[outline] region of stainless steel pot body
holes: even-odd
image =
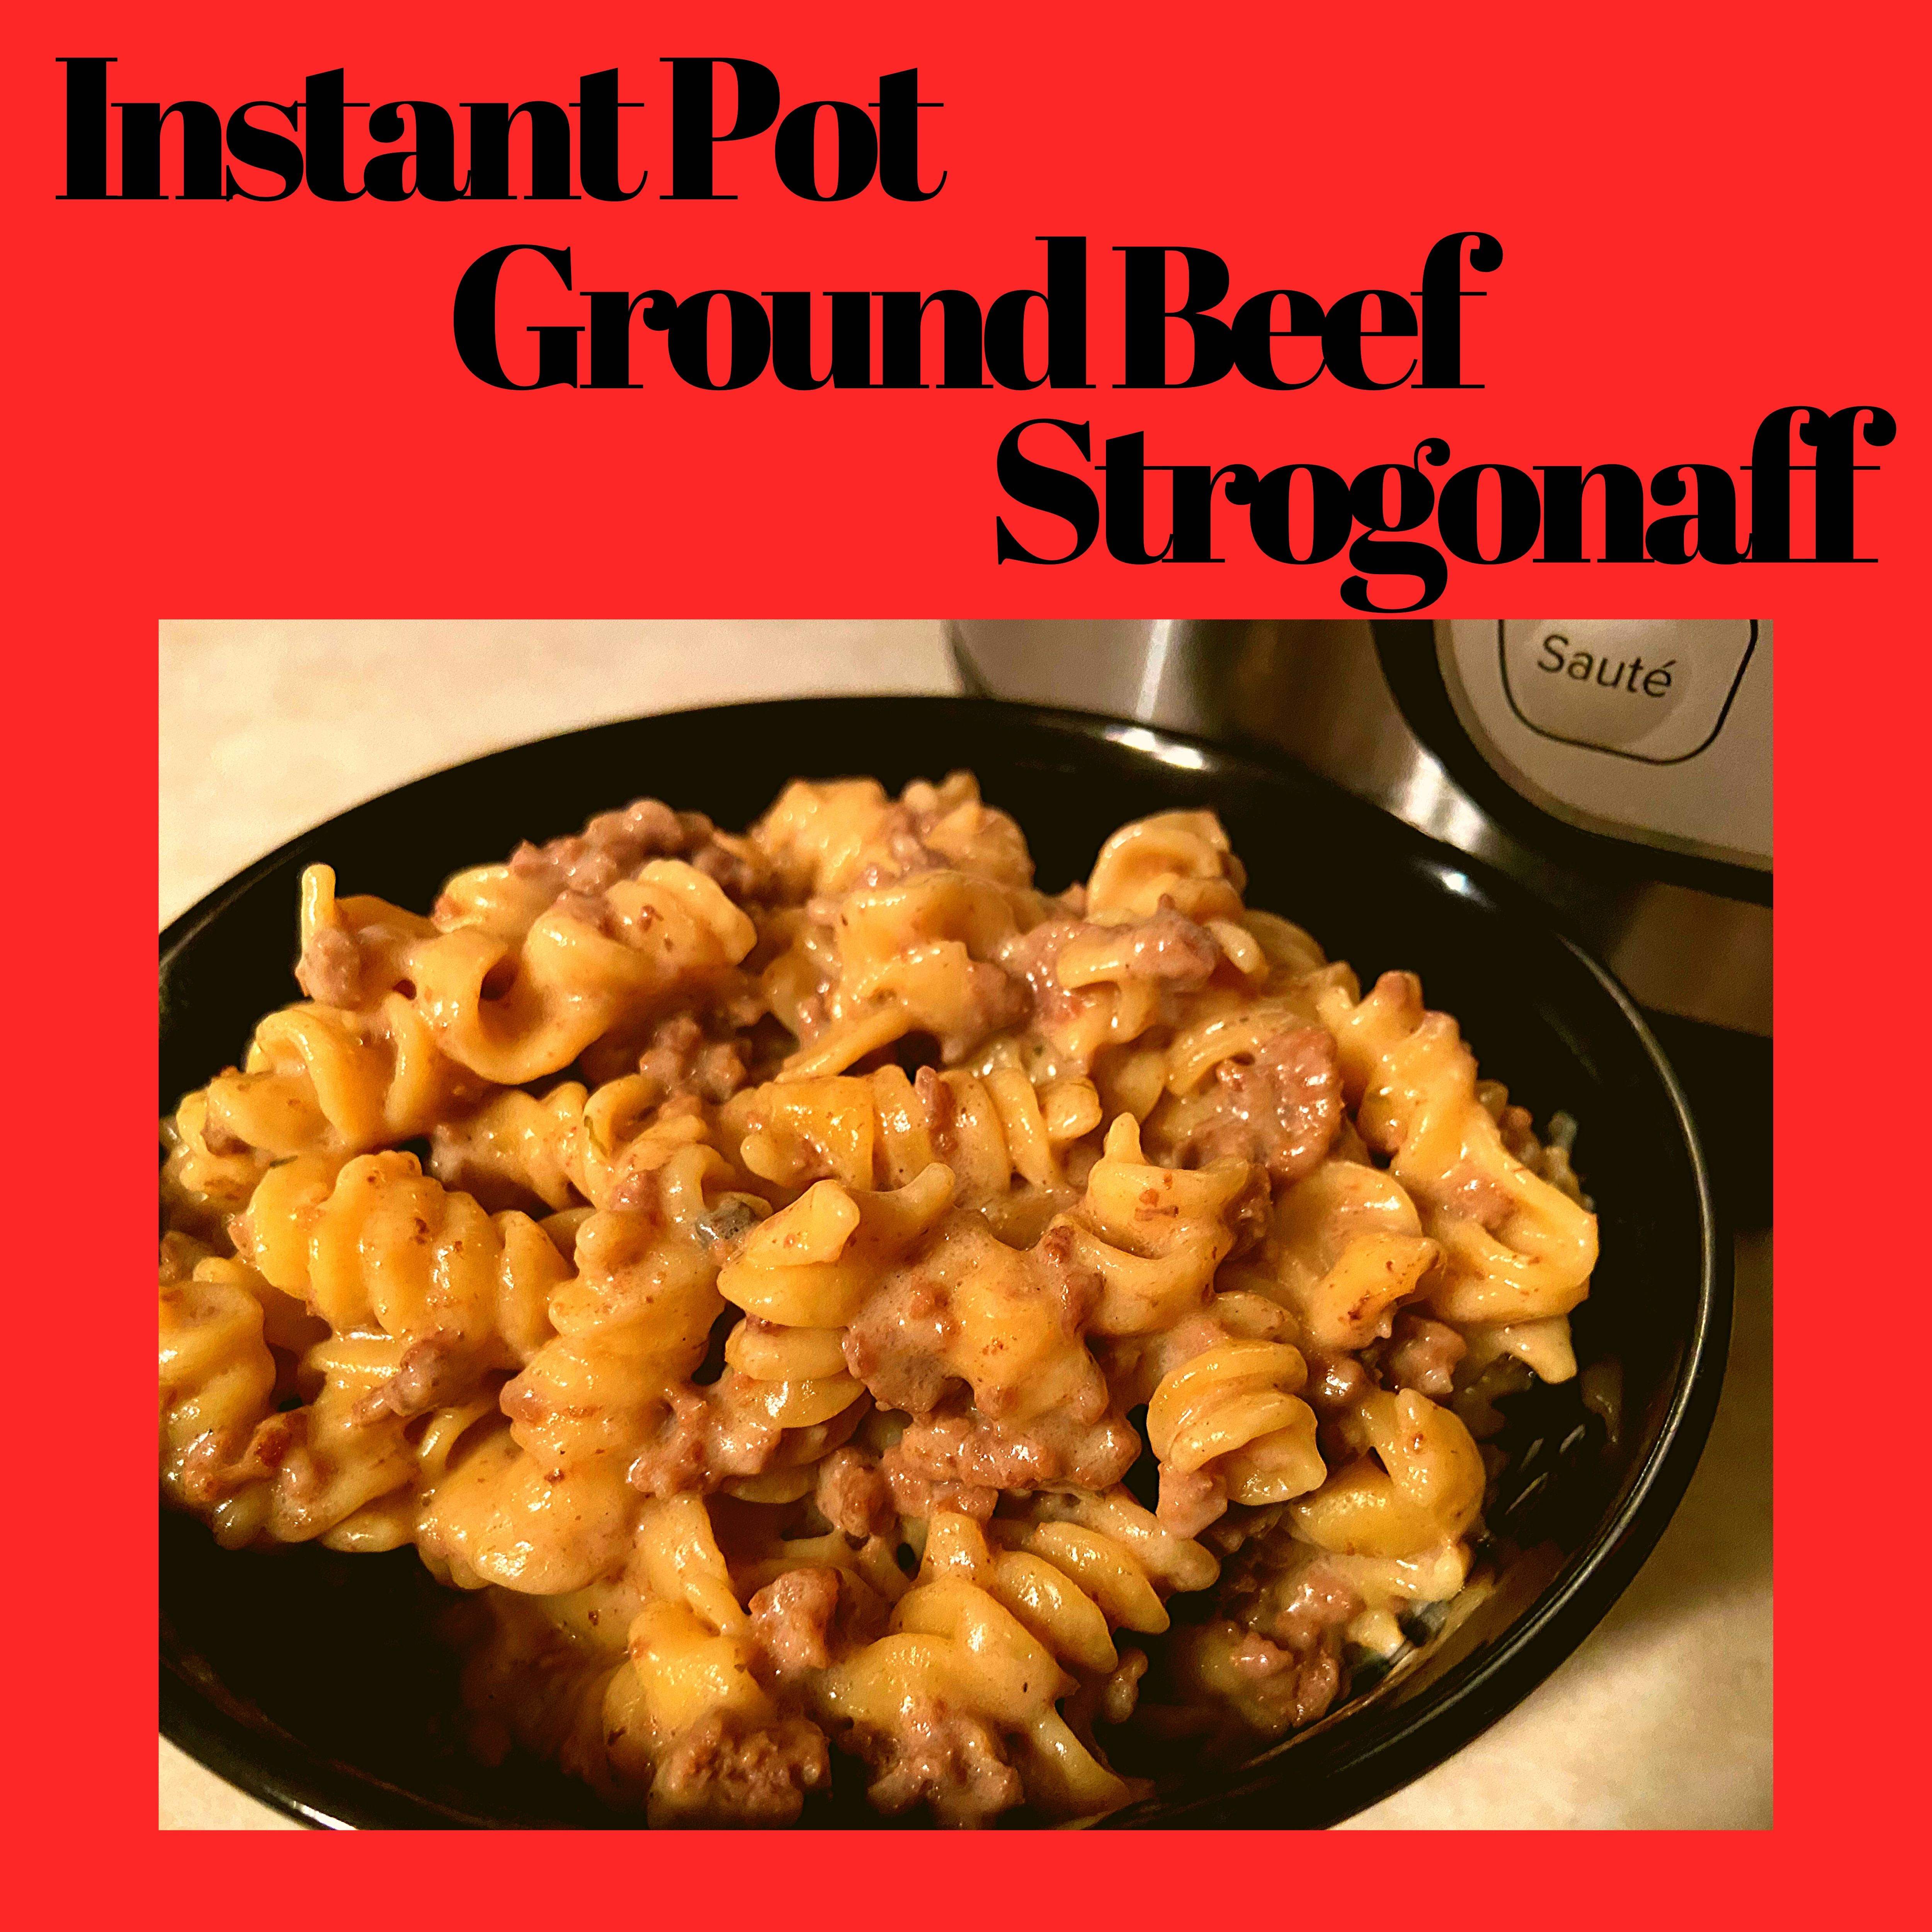
[[[1280,750],[1432,836],[1508,872],[1558,908],[1648,1008],[1768,1038],[1772,1022],[1772,922],[1767,870],[1760,882],[1731,868],[1724,876],[1744,880],[1744,891],[1711,890],[1696,872],[1638,843],[1605,839],[1594,850],[1562,826],[1540,837],[1534,814],[1513,814],[1514,830],[1473,796],[1414,728],[1390,686],[1390,654],[1431,651],[1430,627],[1408,625],[1394,643],[1364,620],[952,620],[948,629],[968,688],[994,696],[1105,713],[1234,742],[1259,741]]]

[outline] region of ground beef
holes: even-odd
[[[946,1282],[914,1264],[894,1270],[868,1297],[847,1326],[843,1346],[848,1370],[865,1384],[881,1406],[922,1417],[938,1408],[960,1386],[959,1365],[953,1352],[959,1330]],[[1097,1271],[1076,1260],[1072,1230],[1062,1225],[1049,1228],[1028,1255],[1031,1281],[1051,1306],[1068,1350],[1084,1352],[1082,1331],[1102,1297],[1105,1286]],[[1106,1407],[1105,1383],[1095,1367],[1076,1420],[1091,1424]]]
[[[1020,1803],[1024,1795],[1018,1774],[1006,1760],[994,1734],[980,1721],[934,1702],[916,1705],[895,1731],[862,1741],[860,1746],[875,1769],[868,1792],[874,1805],[888,1815],[902,1813],[922,1802],[929,1805],[938,1822],[951,1826],[976,1826]]]
[[[1327,1710],[1340,1686],[1340,1667],[1338,1656],[1326,1647],[1304,1652],[1284,1648],[1256,1632],[1248,1632],[1229,1656],[1233,1667],[1250,1682],[1251,1696],[1270,1719],[1267,1729],[1283,1731],[1309,1724]]]
[[[1063,1222],[1048,1227],[1030,1252],[1047,1292],[1058,1302],[1061,1327],[1069,1336],[1079,1336],[1105,1295],[1105,1281],[1098,1270],[1076,1259],[1076,1241],[1072,1228]]]
[[[1300,1394],[1320,1416],[1336,1415],[1352,1411],[1372,1385],[1370,1376],[1354,1355],[1304,1349],[1310,1378]]]
[[[768,1660],[771,1674],[782,1683],[830,1664],[827,1630],[839,1601],[840,1579],[836,1569],[812,1566],[787,1572],[752,1597],[749,1605],[752,1636]]]
[[[709,1041],[699,1021],[686,1013],[660,1022],[638,1060],[638,1072],[656,1085],[661,1097],[688,1096],[720,1104],[745,1086],[748,1072],[737,1042]]]
[[[1198,1535],[1199,1539],[1226,1562],[1236,1557],[1250,1546],[1269,1536],[1280,1520],[1284,1506],[1280,1503],[1252,1507],[1232,1504],[1227,1513]]]
[[[911,1423],[880,1462],[890,1482],[898,1471],[932,1482],[949,1482],[1010,1492],[1027,1492],[1052,1484],[1102,1491],[1120,1482],[1141,1453],[1141,1440],[1124,1417],[1110,1412],[1089,1422],[1068,1414],[1055,1414],[1016,1428],[1007,1428],[966,1407]]]
[[[1450,1171],[1444,1180],[1427,1190],[1432,1203],[1448,1213],[1472,1220],[1491,1232],[1500,1228],[1514,1211],[1514,1204],[1508,1192],[1492,1178],[1465,1162]]]
[[[192,1444],[182,1462],[181,1482],[184,1499],[196,1506],[210,1506],[250,1482],[283,1478],[291,1496],[301,1499],[316,1494],[321,1486],[321,1469],[307,1445],[308,1413],[301,1409],[267,1416],[256,1425],[245,1444],[239,1444],[236,1433],[224,1430],[210,1430]]]
[[[936,1069],[928,1066],[919,1068],[913,1083],[915,1099],[922,1108],[934,1157],[943,1162],[951,1162],[956,1153],[957,1095],[953,1087],[942,1078]]]
[[[180,1479],[182,1496],[191,1505],[204,1507],[218,1502],[238,1485],[239,1479],[235,1474],[237,1444],[233,1432],[225,1430],[210,1430],[194,1440],[181,1460]]]
[[[1181,991],[1196,990],[1211,977],[1221,954],[1212,934],[1163,900],[1155,914],[1125,926],[1108,926],[1082,919],[1058,918],[1042,922],[1007,944],[1002,963],[1026,983],[1035,1017],[1042,1025],[1064,1022],[1080,1012],[1091,994],[1089,988],[1068,988],[1058,979],[1059,961],[1069,946],[1078,941],[1102,938],[1126,944],[1131,973]]]
[[[1052,1412],[1022,1422],[1010,1418],[1028,1406],[1021,1378],[989,1378],[977,1401],[968,1386],[951,1288],[941,1267],[909,1264],[887,1275],[848,1324],[842,1346],[846,1366],[884,1408],[903,1411],[914,1419],[880,1465],[902,1512],[912,1513],[905,1498],[919,1493],[911,1478],[980,1490],[1030,1490],[1059,1481],[1101,1490],[1118,1480],[1139,1453],[1139,1440],[1120,1414],[1109,1412],[1108,1388],[1082,1334],[1103,1292],[1098,1273],[1076,1260],[1070,1231],[1052,1228],[1028,1255],[1028,1288],[1045,1300],[1065,1358],[1066,1394]]]
[[[566,920],[608,938],[621,938],[621,929],[614,919],[611,904],[604,896],[566,890],[550,902],[548,916]],[[652,908],[644,906],[639,923],[646,931],[657,916]]]
[[[663,1198],[662,1169],[628,1168],[605,1199],[606,1209],[635,1214],[659,1228],[665,1225],[667,1218]]]
[[[849,891],[871,890],[922,872],[946,868],[952,863],[945,855],[924,844],[916,832],[901,828],[887,834],[885,842],[888,857],[869,862],[861,869],[845,889]],[[836,904],[836,900],[813,902],[814,907]]]
[[[693,868],[713,880],[729,898],[740,904],[766,898],[771,888],[768,868],[747,840],[717,835],[688,856]]]
[[[718,1826],[790,1824],[800,1817],[805,1792],[826,1784],[830,1773],[825,1736],[816,1725],[802,1718],[786,1718],[766,1727],[748,1730],[725,1714],[713,1713],[679,1732],[657,1766],[651,1792],[652,1810],[657,1822]]]
[[[838,891],[807,902],[808,914],[827,925],[836,923],[841,902],[847,892],[874,890],[925,872],[952,868],[956,862],[924,842],[914,815],[908,813],[902,805],[892,807],[886,827],[875,835],[872,844],[884,855],[871,861],[840,886]],[[928,830],[932,821],[929,816],[923,822]]]
[[[939,1513],[960,1514],[981,1523],[990,1520],[998,1502],[998,1492],[992,1487],[947,1480],[935,1480],[917,1474],[890,1450],[881,1460],[879,1472],[886,1481],[895,1510],[905,1517],[926,1520]]]
[[[1176,910],[1170,899],[1163,897],[1154,914],[1120,930],[1126,935],[1129,965],[1134,975],[1165,982],[1179,990],[1193,990],[1205,984],[1212,976],[1221,955],[1217,942],[1208,930]]]
[[[740,902],[763,896],[769,885],[766,869],[747,841],[718,832],[710,820],[700,813],[674,812],[659,801],[641,799],[622,811],[604,813],[591,819],[580,833],[553,840],[540,847],[526,842],[511,854],[509,868],[516,876],[549,888],[553,896],[570,892],[598,897],[654,859],[682,858],[714,880],[728,896]]]
[[[1317,1560],[1298,1575],[1283,1599],[1278,1598],[1270,1615],[1266,1634],[1274,1643],[1292,1652],[1309,1652],[1325,1644],[1328,1632],[1341,1629],[1363,1609],[1362,1600],[1352,1587],[1323,1563]]]
[[[198,1262],[208,1250],[190,1236],[172,1229],[160,1238],[159,1246],[159,1285],[164,1288],[190,1280]]]
[[[779,1444],[782,1430],[760,1412],[738,1408],[715,1392],[722,1384],[707,1388],[688,1388],[671,1392],[666,1418],[632,1462],[628,1474],[630,1484],[650,1496],[710,1493],[726,1479],[762,1474]],[[505,1408],[512,1410],[512,1399],[506,1394]]]
[[[1517,1105],[1505,1103],[1498,1118],[1498,1134],[1508,1153],[1522,1163],[1534,1166],[1541,1148],[1534,1130],[1533,1119],[1528,1108]]]
[[[394,1374],[356,1403],[352,1415],[356,1423],[368,1424],[388,1415],[407,1418],[450,1403],[475,1380],[475,1365],[459,1353],[455,1338],[439,1330],[407,1346]]]
[[[218,1157],[226,1157],[248,1151],[250,1144],[220,1116],[212,1100],[204,1118],[201,1136],[203,1145],[209,1154]]]
[[[1318,1447],[1324,1462],[1331,1471],[1353,1460],[1365,1446],[1359,1432],[1361,1398],[1373,1391],[1376,1384],[1365,1367],[1352,1354],[1328,1353],[1310,1348],[1304,1350],[1310,1378],[1299,1394],[1318,1415]]]
[[[338,926],[321,926],[308,941],[296,971],[298,982],[308,998],[326,1006],[353,1009],[362,1004],[362,953],[354,935]]]
[[[958,1379],[946,1364],[946,1354],[958,1330],[944,1284],[910,1268],[897,1270],[868,1299],[846,1328],[843,1353],[850,1372],[862,1381],[881,1406],[920,1415],[935,1408]]]
[[[1406,1309],[1397,1316],[1390,1346],[1382,1360],[1384,1381],[1395,1388],[1412,1390],[1437,1400],[1445,1399],[1453,1392],[1453,1372],[1466,1352],[1466,1342],[1455,1329]]]
[[[656,857],[680,856],[710,831],[710,822],[697,814],[680,814],[658,800],[635,800],[627,808],[592,817],[580,834],[562,836],[538,847],[526,841],[512,855],[509,869],[519,877],[554,882],[556,890],[600,892],[639,865]]]
[[[1060,984],[1057,970],[1060,956],[1074,940],[1099,930],[1084,922],[1070,918],[1044,921],[1010,941],[1002,957],[1007,968],[1022,979],[1029,989],[1036,1022],[1046,1027],[1067,1021],[1080,1011],[1088,996],[1084,990],[1070,989]]]
[[[1162,1526],[1178,1537],[1191,1538],[1198,1534],[1225,1514],[1229,1502],[1225,1480],[1203,1470],[1186,1472],[1165,1466],[1160,1471],[1157,1516]]]
[[[990,1034],[1024,1025],[1031,1010],[1032,1002],[1026,985],[996,963],[969,959],[964,968],[964,995],[956,1027],[937,1037],[941,1060],[949,1066],[962,1061]]]
[[[1342,1120],[1342,1094],[1334,1042],[1324,1028],[1306,1027],[1283,1030],[1264,1041],[1251,1058],[1223,1060],[1216,1069],[1215,1082],[1220,1105],[1187,1132],[1178,1149],[1182,1163],[1192,1166],[1228,1156],[1261,1164],[1278,1184],[1293,1181],[1319,1163],[1334,1144]]]
[[[819,1465],[814,1498],[816,1507],[832,1526],[847,1535],[862,1538],[890,1532],[896,1514],[890,1485],[874,1462],[857,1450],[848,1448],[835,1450]]]

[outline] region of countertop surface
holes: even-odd
[[[417,776],[503,746],[614,718],[754,698],[863,691],[952,691],[957,683],[936,621],[651,622],[164,623],[160,640],[160,918],[164,923],[259,855],[346,807]],[[1768,1232],[1738,1240],[1736,1312],[1727,1380],[1708,1449],[1683,1504],[1643,1570],[1600,1626],[1536,1692],[1460,1754],[1341,1828],[1765,1827],[1772,1824],[1772,1261]],[[164,1828],[298,1828],[161,1742],[158,1816]]]

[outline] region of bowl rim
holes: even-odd
[[[1728,1232],[1686,1094],[1641,1010],[1610,970],[1568,928],[1561,913],[1486,862],[1433,839],[1286,757],[1103,713],[968,695],[886,692],[763,699],[604,720],[476,754],[358,801],[294,836],[208,892],[166,926],[159,938],[162,967],[236,899],[338,821],[463,771],[545,744],[684,718],[882,706],[1016,722],[1196,770],[1236,770],[1263,782],[1312,788],[1382,822],[1390,836],[1441,868],[1464,874],[1497,911],[1538,926],[1581,965],[1616,1007],[1664,1093],[1692,1168],[1701,1248],[1696,1302],[1671,1397],[1650,1450],[1618,1504],[1520,1616],[1495,1640],[1452,1665],[1413,1708],[1366,1706],[1334,1714],[1349,1724],[1351,1754],[1325,1770],[1320,1793],[1305,1793],[1297,1822],[1311,1828],[1336,1822],[1424,1775],[1520,1702],[1576,1650],[1629,1586],[1672,1516],[1701,1457],[1724,1383],[1732,1316],[1732,1256]],[[302,1824],[330,1829],[489,1826],[496,1822],[422,1796],[316,1752],[276,1728],[247,1724],[165,1652],[160,1659],[160,1735],[233,1786]],[[1090,1828],[1201,1828],[1204,1824],[1282,1829],[1256,1813],[1281,1784],[1292,1754],[1284,1750],[1210,1778],[1205,1790],[1160,1801],[1159,1816],[1138,1816],[1142,1805],[1096,1821]],[[613,1817],[610,1828],[644,1828],[637,1820]]]

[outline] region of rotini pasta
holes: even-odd
[[[1082,1821],[1132,1804],[1184,1750],[1279,1736],[1333,1708],[1357,1662],[1402,1653],[1429,1608],[1474,1601],[1491,1558],[1483,1521],[1510,1397],[1577,1372],[1568,1316],[1588,1290],[1597,1228],[1569,1162],[1573,1124],[1544,1144],[1407,974],[1360,984],[1298,926],[1244,904],[1245,874],[1212,812],[1168,812],[1120,829],[1080,885],[1042,893],[1020,830],[959,772],[891,797],[872,780],[796,784],[742,837],[650,800],[453,878],[427,914],[338,892],[327,867],[310,868],[300,904],[302,1002],[262,1020],[244,1060],[187,1096],[163,1128],[160,1419],[162,1492],[230,1547],[310,1541],[357,1553],[412,1548],[446,1585],[474,1748],[546,1757],[651,1823],[790,1823],[855,1801],[949,1824]]]

